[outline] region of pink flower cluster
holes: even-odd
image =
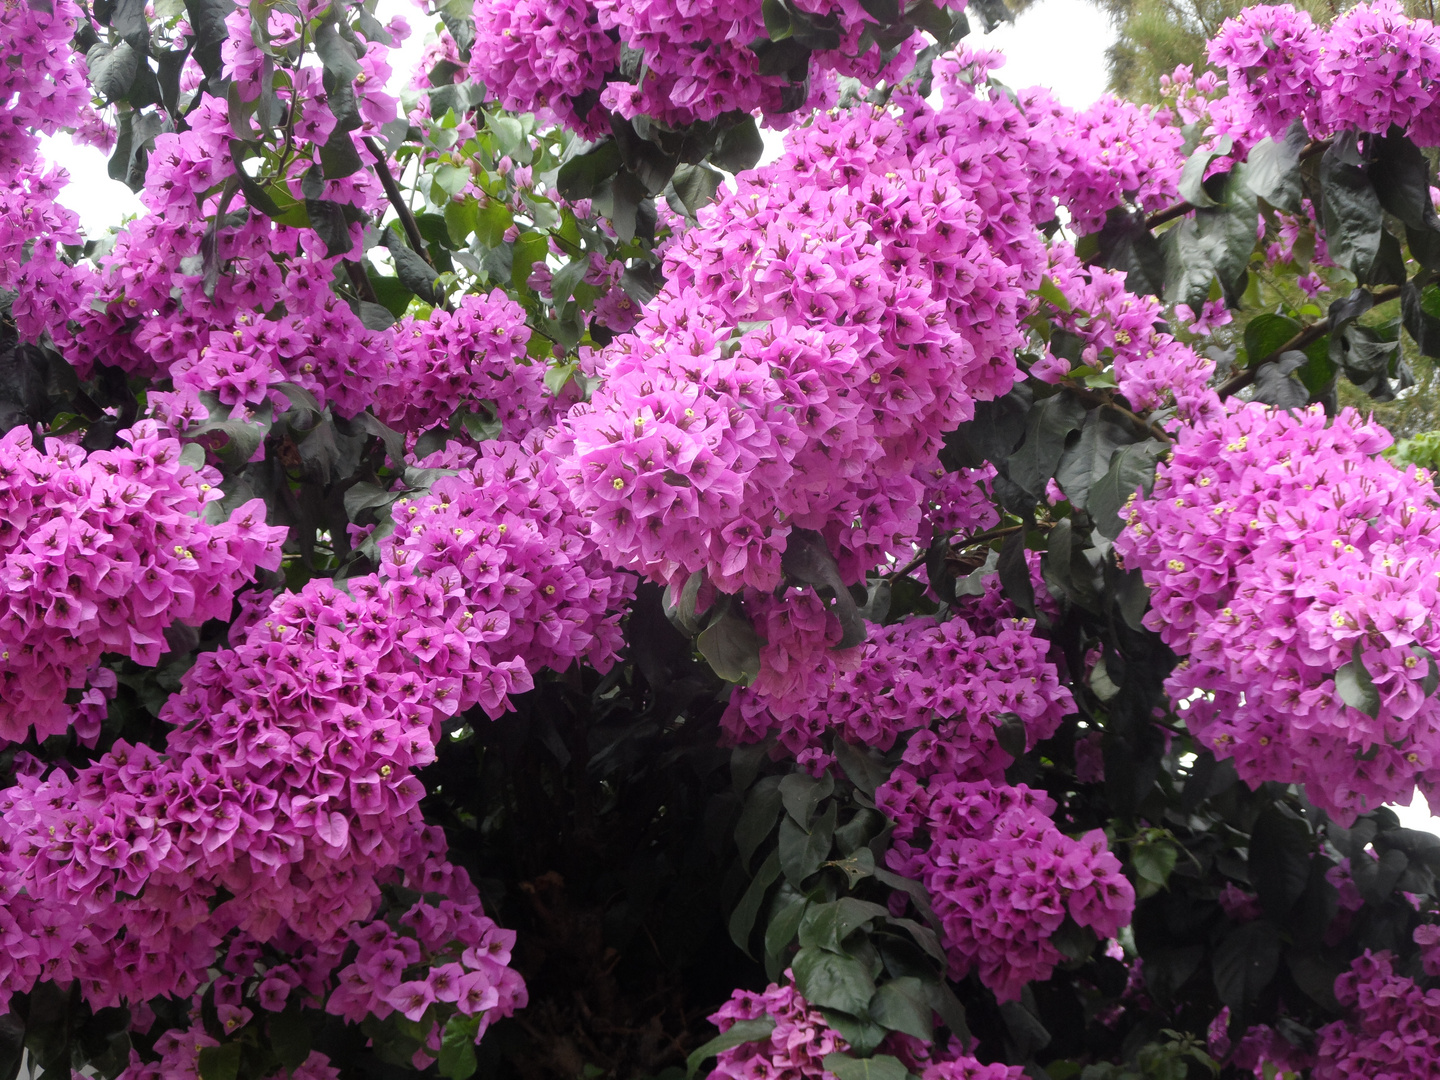
[[[7,62],[0,66],[0,100],[6,103],[0,118],[0,175],[7,180],[21,168],[34,163],[38,142],[36,131],[49,133],[78,124],[81,110],[90,102],[83,59],[71,45],[77,22],[83,15],[74,0],[54,0],[48,3],[31,3],[20,0],[0,6],[0,39],[6,42]]]
[[[1319,408],[1296,414],[1250,405],[1183,431],[1170,461],[1160,467],[1152,495],[1134,505],[1117,548],[1129,566],[1141,569],[1153,595],[1146,621],[1183,659],[1166,684],[1173,700],[1184,702],[1187,728],[1221,757],[1232,757],[1246,781],[1305,782],[1310,798],[1342,820],[1382,802],[1408,802],[1418,779],[1429,792],[1440,779],[1440,704],[1422,688],[1440,649],[1440,550],[1440,513],[1431,479],[1413,469],[1403,472],[1376,454],[1392,441],[1387,431],[1346,409],[1329,424]],[[1357,654],[1373,681],[1376,715],[1345,703],[1336,678]]]
[[[516,932],[502,929],[484,914],[479,894],[465,872],[448,863],[443,832],[437,826],[413,830],[406,838],[393,878],[398,886],[422,895],[398,917],[353,924],[346,933],[359,949],[353,961],[336,973],[336,989],[325,1002],[325,1011],[359,1024],[367,1015],[382,1019],[396,1010],[414,1022],[429,1017],[434,1026],[432,1037],[436,1042],[448,1011],[481,1018],[477,1041],[493,1021],[525,1006],[528,993],[519,975],[509,965]]]
[[[768,643],[761,660],[784,658],[805,673],[798,687],[775,686],[774,676],[733,692],[721,725],[734,741],[753,741],[777,731],[781,744],[794,754],[820,745],[831,732],[853,744],[888,750],[902,733],[915,731],[904,756],[921,777],[937,772],[999,782],[1009,759],[997,744],[996,727],[1008,713],[1025,725],[1029,746],[1052,735],[1073,705],[1070,693],[1059,684],[1055,667],[1046,658],[1049,642],[1033,636],[1030,620],[1010,619],[990,628],[960,616],[937,624],[931,619],[915,618],[887,626],[871,626],[869,638],[844,665],[797,663],[797,650],[787,641]],[[765,655],[778,644],[776,658]]]
[[[1225,70],[1229,85],[1228,123],[1220,126],[1250,140],[1260,132],[1280,136],[1296,119],[1304,122],[1312,135],[1319,138],[1347,128],[1383,134],[1397,124],[1422,146],[1440,144],[1440,124],[1435,105],[1440,96],[1440,31],[1427,19],[1410,19],[1396,0],[1376,0],[1346,9],[1327,29],[1316,28],[1309,14],[1288,5],[1252,7],[1227,20],[1210,44],[1210,60]]]
[[[620,644],[617,608],[626,597],[628,579],[601,564],[580,523],[556,493],[553,468],[537,444],[523,450],[508,444],[487,444],[457,476],[437,479],[430,496],[397,507],[401,530],[381,547],[381,574],[344,582],[312,581],[300,593],[285,593],[254,617],[234,648],[202,655],[161,713],[173,728],[166,754],[121,743],[77,775],[28,773],[0,796],[0,881],[11,892],[20,887],[45,917],[93,928],[98,945],[75,961],[91,997],[103,1003],[193,992],[223,935],[236,927],[262,943],[282,934],[315,943],[332,940],[351,921],[368,919],[377,897],[376,875],[403,861],[402,838],[417,824],[422,787],[410,770],[432,760],[443,720],[474,705],[497,717],[543,664],[563,668],[582,656],[595,667],[607,668]],[[0,989],[28,989],[33,964]]]
[[[477,36],[472,48],[471,74],[491,91],[506,109],[544,113],[589,138],[609,133],[608,110],[630,119],[643,115],[672,128],[712,120],[732,112],[778,114],[802,104],[814,107],[827,102],[834,73],[875,80],[884,72],[905,72],[916,51],[914,37],[887,58],[872,42],[862,51],[861,36],[875,20],[857,0],[800,0],[795,9],[834,22],[841,38],[837,47],[815,53],[809,93],[783,72],[764,72],[751,43],[769,41],[761,6],[752,0],[737,0],[699,5],[663,0],[598,0],[592,5],[569,0],[524,0],[520,4],[475,0]]]
[[[1216,365],[1156,326],[1164,321],[1164,310],[1156,297],[1136,295],[1126,290],[1124,273],[1082,264],[1066,244],[1052,247],[1049,275],[1070,306],[1069,312],[1052,307],[1045,311],[1054,325],[1078,336],[1084,342],[1081,363],[1098,371],[1110,367],[1121,393],[1133,409],[1144,412],[1174,405],[1182,418],[1191,422],[1209,417],[1220,409],[1220,401],[1208,385]],[[1045,356],[1030,370],[1034,376],[1048,382],[1055,382],[1070,372],[1070,361],[1054,356],[1047,348]]]
[[[119,447],[87,454],[79,446],[49,439],[44,453],[34,447],[30,431],[21,425],[0,438],[0,726],[0,740],[23,741],[32,726],[38,740],[65,730],[68,721],[67,692],[85,685],[88,673],[105,652],[128,654],[134,661],[152,667],[168,649],[164,629],[176,621],[196,626],[211,618],[230,618],[235,591],[260,567],[276,569],[285,529],[265,526],[263,501],[253,499],[213,525],[203,518],[206,505],[220,499],[218,472],[183,464],[179,440],[162,435],[154,421],[143,421],[121,434]]]
[[[608,133],[609,125],[603,113],[593,114],[608,75],[620,56],[620,46],[601,26],[599,6],[579,0],[476,0],[474,12],[476,35],[471,48],[470,74],[494,95],[502,107],[516,112],[543,111],[565,126],[591,138]]]
[[[1074,840],[1059,831],[1053,818],[1055,803],[1043,792],[986,781],[966,782],[940,774],[923,783],[903,765],[877,793],[875,802],[896,824],[893,846],[886,859],[893,870],[924,883],[940,921],[952,976],[960,978],[972,971],[1002,1000],[1017,1000],[1025,982],[1047,978],[1063,956],[1049,940],[1068,916],[1101,938],[1112,937],[1128,924],[1135,904],[1134,890],[1100,829]]]
[[[1107,95],[1085,110],[1076,111],[1056,103],[1047,90],[1034,87],[1021,96],[1022,107],[1032,127],[1030,142],[1044,163],[1037,173],[1043,180],[1043,189],[1067,210],[1075,232],[1080,235],[1096,232],[1104,225],[1107,211],[1128,201],[1149,213],[1177,200],[1178,182],[1184,162],[1184,135],[1168,111],[1123,101]]]
[[[429,459],[421,464],[459,463],[459,473],[437,479],[425,497],[400,501],[391,509],[397,532],[384,548],[381,573],[391,588],[444,583],[449,596],[460,598],[461,617],[483,627],[486,640],[496,641],[495,656],[531,674],[545,667],[560,671],[579,658],[600,672],[610,669],[624,644],[618,621],[633,592],[634,578],[607,565],[597,553],[589,525],[579,519],[565,497],[554,460],[544,449],[537,434],[523,444],[487,441],[476,451],[452,450],[448,459]],[[430,643],[407,642],[412,652],[429,663],[429,650],[445,651],[439,638]],[[500,698],[478,697],[492,717],[502,711],[504,690],[497,683]]]
[[[1411,980],[1395,973],[1390,953],[1372,954],[1368,951],[1335,981],[1335,995],[1340,1004],[1353,1013],[1354,1023],[1338,1021],[1319,1029],[1312,1080],[1344,1080],[1351,1077],[1401,1077],[1418,1079],[1440,1077],[1440,990],[1423,990]]]
[[[666,256],[667,289],[634,333],[609,346],[598,365],[605,380],[588,406],[572,410],[555,445],[568,460],[562,475],[580,509],[594,515],[597,538],[613,560],[665,583],[701,569],[722,591],[775,588],[789,531],[800,527],[822,532],[848,581],[909,547],[917,531],[924,486],[913,475],[917,465],[932,466],[941,433],[973,414],[974,401],[1006,392],[1016,376],[1013,354],[1027,284],[1037,283],[1040,254],[1018,150],[1003,121],[1014,108],[971,96],[945,111],[906,97],[903,116],[864,106],[837,117],[823,115],[790,138],[785,158],[744,178],[677,241]]]
[[[796,990],[790,971],[786,971],[784,984],[771,983],[762,993],[736,989],[730,1000],[708,1019],[724,1033],[738,1022],[772,1019],[776,1025],[768,1037],[721,1051],[707,1080],[832,1080],[833,1074],[824,1068],[823,1060],[828,1054],[851,1049],[842,1035],[827,1024],[822,1013],[810,1005]],[[982,1063],[966,1053],[954,1038],[942,1056],[912,1038],[892,1034],[881,1050],[897,1053],[921,1080],[1020,1080],[1025,1075],[1022,1067]]]
[[[380,389],[374,408],[383,421],[402,431],[422,431],[448,421],[457,408],[475,412],[491,408],[508,438],[518,439],[540,423],[546,409],[543,362],[530,362],[526,350],[530,335],[524,309],[498,289],[487,295],[466,294],[453,312],[433,308],[428,320],[404,319],[394,330],[394,359],[390,374],[391,383]]]

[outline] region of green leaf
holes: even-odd
[[[1149,439],[1143,442],[1121,447],[1114,452],[1105,475],[1090,489],[1087,508],[1100,534],[1109,539],[1116,538],[1124,526],[1121,514],[1130,498],[1139,490],[1148,495],[1153,484],[1156,463],[1168,448],[1159,439]]]
[[[315,50],[325,69],[336,80],[348,86],[363,72],[352,44],[341,37],[336,24],[337,14],[333,7],[321,21],[314,34]]]
[[[1338,265],[1350,270],[1361,283],[1368,282],[1379,255],[1382,235],[1384,231],[1382,207],[1372,182],[1363,167],[1354,130],[1338,135],[1322,156],[1319,175],[1322,204],[1322,218],[1329,257]]]
[[[849,780],[863,793],[873,798],[875,792],[889,777],[892,771],[874,751],[866,747],[855,747],[837,737],[833,743],[832,750],[841,768]]]
[[[808,828],[800,826],[788,814],[780,823],[777,849],[781,866],[787,880],[797,889],[801,888],[804,880],[817,872],[830,853],[838,814],[838,804],[831,802],[824,813]]]
[[[808,827],[820,802],[830,796],[834,790],[834,778],[827,774],[818,780],[803,772],[796,771],[786,775],[780,782],[779,789],[786,812],[799,826]]]
[[[1166,886],[1177,861],[1178,851],[1174,845],[1167,841],[1137,844],[1131,852],[1132,862],[1140,878],[1162,887]]]
[[[711,164],[732,173],[736,173],[752,168],[757,164],[764,152],[764,144],[753,117],[746,116],[740,123],[722,132],[710,157]]]
[[[1051,278],[1047,275],[1043,279],[1037,291],[1039,296],[1061,311],[1067,314],[1071,312],[1072,308],[1068,299]]]
[[[1164,299],[1171,304],[1185,304],[1197,312],[1209,298],[1211,282],[1215,273],[1207,245],[1201,238],[1199,224],[1194,216],[1180,221],[1161,236],[1160,243],[1165,259]]]
[[[776,1026],[776,1022],[768,1017],[751,1020],[737,1021],[725,1032],[712,1039],[690,1054],[686,1063],[686,1077],[692,1077],[706,1060],[724,1051],[746,1043],[767,1039]]]
[[[1238,306],[1245,291],[1248,265],[1257,244],[1256,228],[1258,205],[1246,179],[1247,167],[1242,164],[1235,167],[1225,181],[1222,192],[1223,208],[1198,210],[1195,215],[1199,239],[1220,282],[1225,296],[1232,306]]]
[[[905,976],[882,984],[877,990],[869,1005],[869,1016],[887,1029],[903,1032],[928,1043],[933,1039],[933,1011],[928,1002],[925,989],[920,979],[913,976]]]
[[[1387,134],[1367,140],[1367,150],[1373,158],[1368,168],[1368,174],[1381,204],[1385,210],[1399,218],[1408,228],[1433,232],[1440,231],[1440,224],[1430,194],[1430,167],[1422,151],[1396,127]]]
[[[1191,154],[1183,168],[1178,185],[1180,197],[1195,207],[1212,207],[1218,204],[1204,189],[1205,173],[1214,160],[1230,153],[1233,141],[1226,135],[1220,139],[1214,148],[1198,148]]]
[[[558,191],[565,199],[573,201],[592,197],[598,185],[604,180],[615,175],[621,166],[620,148],[613,139],[607,139],[589,151],[566,161],[560,166],[556,182]]]
[[[745,799],[734,835],[742,866],[747,867],[754,853],[775,828],[782,809],[778,777],[765,777],[757,782]]]
[[[444,1028],[438,1060],[438,1070],[441,1076],[454,1080],[466,1080],[475,1073],[477,1066],[475,1042],[480,1017],[457,1015],[449,1019]]]
[[[92,85],[98,93],[108,104],[124,98],[135,81],[141,61],[140,54],[127,42],[123,41],[112,47],[103,43],[94,44],[85,55]]]
[[[201,1080],[236,1080],[239,1070],[241,1051],[241,1045],[237,1042],[230,1042],[218,1046],[202,1047],[198,1055],[198,1073]]]
[[[470,234],[479,232],[481,211],[478,200],[472,195],[459,200],[453,199],[446,202],[443,213],[451,243],[458,247],[467,244]]]
[[[385,244],[394,262],[398,278],[402,285],[426,303],[433,306],[439,304],[440,298],[436,290],[437,272],[424,258],[401,241],[392,232],[387,235]]]
[[[731,939],[749,956],[749,938],[767,891],[780,875],[781,870],[778,852],[772,851],[756,873],[730,918],[728,928]]]
[[[332,258],[346,254],[352,249],[353,242],[343,208],[333,201],[307,197],[305,201],[305,210],[311,227],[326,245],[326,258]]]
[[[1301,323],[1287,316],[1267,312],[1254,316],[1246,326],[1244,334],[1244,345],[1249,365],[1254,365],[1274,353],[1301,331]]]
[[[867,626],[859,612],[859,608],[841,576],[838,565],[822,534],[808,529],[793,528],[787,540],[787,545],[781,559],[781,568],[788,578],[799,584],[831,589],[836,600],[832,608],[842,627],[842,636],[835,649],[851,648],[867,640]]]
[[[25,1046],[25,1022],[12,1013],[0,1015],[0,1080],[15,1080],[19,1073],[23,1061]]]
[[[1430,357],[1440,357],[1440,286],[1430,285],[1421,289],[1413,279],[1404,285],[1401,296],[1403,325],[1423,355]]]
[[[1275,208],[1298,215],[1302,208],[1302,187],[1299,152],[1308,141],[1308,135],[1302,122],[1296,120],[1283,139],[1266,138],[1251,148],[1247,157],[1246,180],[1252,192]]]
[[[837,1009],[858,1016],[865,1016],[876,988],[866,965],[858,958],[814,947],[800,949],[793,959],[792,967],[797,987],[804,998],[814,1006]]]
[[[1251,882],[1255,887],[1267,915],[1282,925],[1306,889],[1315,845],[1309,829],[1302,820],[1276,806],[1270,806],[1257,819],[1250,839],[1248,867]]]
[[[1420,662],[1427,665],[1427,673],[1421,684],[1422,693],[1427,697],[1433,696],[1440,685],[1440,667],[1434,654],[1424,647],[1417,645],[1411,645],[1410,649]]]
[[[700,208],[712,201],[724,178],[723,173],[702,164],[682,164],[676,168],[670,182],[674,198],[671,202],[672,207],[693,217]],[[676,199],[680,204],[679,208],[674,206]]]
[[[552,275],[551,298],[557,309],[571,298],[576,287],[590,270],[591,257],[588,253],[578,258],[572,259]]]
[[[1223,940],[1215,951],[1212,963],[1214,985],[1222,1003],[1237,1011],[1243,1010],[1257,1001],[1260,995],[1274,978],[1280,960],[1281,944],[1278,928],[1267,920],[1259,920],[1239,926]]]
[[[307,1059],[312,1050],[311,1023],[304,1010],[296,1006],[289,1006],[282,1012],[269,1018],[268,1027],[271,1047],[285,1069],[295,1069]]]
[[[1069,434],[1081,427],[1087,415],[1084,406],[1069,392],[1063,391],[1034,404],[1027,417],[1024,440],[1010,456],[1007,465],[1008,478],[1036,499],[1043,496],[1047,483],[1053,476],[1063,454]]]
[[[1056,469],[1055,480],[1073,506],[1081,510],[1086,510],[1091,489],[1108,474],[1113,456],[1119,448],[1142,441],[1131,425],[1122,421],[1113,410],[1097,409],[1087,415],[1078,441],[1064,450]]]
[[[1335,675],[1336,692],[1344,704],[1356,709],[1373,719],[1378,716],[1380,704],[1379,694],[1363,662],[1360,640],[1354,643],[1351,661],[1340,668]]]
[[[353,139],[349,133],[336,127],[320,150],[320,159],[325,179],[330,180],[342,179],[360,171],[363,167],[363,162],[355,147]]]
[[[747,685],[760,673],[760,640],[748,620],[732,612],[726,611],[719,615],[696,639],[696,646],[718,676],[726,681]]]
[[[843,897],[835,902],[811,905],[799,927],[799,943],[802,948],[816,947],[839,953],[844,951],[841,943],[854,931],[869,924],[876,918],[888,918],[889,910],[885,906],[851,897]]]
[[[856,1058],[839,1051],[827,1054],[823,1060],[824,1069],[832,1074],[839,1080],[907,1080],[908,1070],[897,1058],[887,1055],[878,1055],[867,1058]]]
[[[762,14],[769,41],[778,42],[791,36],[794,31],[791,15],[781,0],[762,0]]]
[[[779,891],[765,933],[764,945],[768,966],[770,961],[781,961],[785,950],[794,938],[811,905],[805,897],[789,887],[782,887]],[[782,970],[784,965],[777,963],[776,967]]]

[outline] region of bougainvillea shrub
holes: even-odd
[[[1440,507],[1433,481],[1357,403],[1412,393],[1412,365],[1440,355],[1439,31],[1384,0],[1319,21],[1288,6],[1248,8],[1219,27],[1204,69],[1178,68],[1159,109],[1108,97],[1081,111],[1003,81],[1003,58],[968,36],[1008,17],[1002,1],[453,2],[381,21],[372,2],[16,0],[1,9],[0,324],[0,1080],[39,1068],[134,1080],[392,1077],[938,1080],[1416,1077],[1440,1074],[1440,838],[1402,827],[1390,806],[1440,793]],[[98,146],[144,211],[100,236],[82,232],[42,137]],[[427,35],[417,71],[393,71],[393,50],[414,32]]]

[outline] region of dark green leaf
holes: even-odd
[[[353,139],[349,133],[341,130],[337,127],[321,148],[320,157],[325,179],[330,180],[341,179],[352,175],[362,169],[363,163],[355,147]]]
[[[1267,920],[1259,920],[1237,927],[1221,942],[1215,952],[1212,965],[1215,988],[1222,1002],[1233,1010],[1240,1011],[1255,1003],[1274,977],[1280,958],[1281,944],[1278,929]]]
[[[1369,139],[1366,146],[1372,156],[1368,172],[1381,205],[1411,229],[1440,231],[1440,224],[1430,194],[1430,169],[1423,153],[1400,129],[1392,127],[1389,134]]]
[[[1166,841],[1138,844],[1131,853],[1132,862],[1139,877],[1158,886],[1166,886],[1177,862],[1178,852],[1174,845]]]
[[[333,258],[348,253],[354,246],[342,205],[333,201],[308,197],[305,201],[305,208],[312,228],[326,245],[326,257]]]
[[[108,104],[124,98],[135,81],[142,57],[128,42],[123,41],[112,47],[103,43],[98,43],[90,48],[86,56],[91,82],[97,92]]]
[[[834,779],[828,773],[818,780],[803,772],[792,772],[781,779],[779,788],[786,813],[798,824],[807,828],[821,801],[829,797],[834,792]]]
[[[1255,382],[1254,400],[1284,409],[1300,408],[1309,403],[1310,391],[1293,373],[1307,363],[1306,354],[1295,349],[1283,354],[1275,361],[1260,367],[1257,372]]]
[[[773,850],[760,867],[731,916],[728,925],[731,940],[748,955],[750,934],[769,888],[781,874],[779,854]]]
[[[746,797],[734,834],[742,865],[747,868],[754,853],[774,829],[782,809],[778,777],[766,777],[759,780]]]
[[[393,232],[387,235],[386,245],[394,262],[398,278],[402,285],[425,302],[432,305],[438,305],[440,298],[436,290],[437,272],[424,258],[394,236]]]
[[[1363,283],[1369,280],[1379,254],[1383,224],[1382,207],[1372,182],[1363,167],[1354,130],[1338,135],[1322,156],[1319,176],[1322,201],[1322,217],[1329,256],[1336,264],[1348,269]]]
[[[867,639],[867,629],[858,607],[841,577],[838,565],[823,535],[812,530],[795,528],[791,530],[781,562],[781,568],[788,578],[799,584],[831,589],[836,601],[832,609],[842,627],[842,638],[834,648],[851,648]]]
[[[1335,673],[1336,693],[1345,704],[1360,711],[1373,719],[1378,715],[1380,704],[1379,694],[1363,661],[1361,644],[1358,639],[1354,644],[1351,661],[1343,666]]]
[[[692,1077],[706,1060],[724,1051],[746,1043],[767,1039],[776,1026],[775,1021],[768,1017],[751,1020],[737,1021],[725,1032],[706,1043],[688,1056],[686,1064],[686,1077]]]
[[[781,820],[778,839],[778,853],[781,867],[787,879],[795,888],[800,889],[804,881],[819,869],[830,853],[838,812],[838,805],[832,801],[821,816],[809,828],[798,825],[788,814]]]
[[[1250,877],[1267,915],[1282,925],[1307,887],[1312,853],[1315,845],[1308,828],[1303,821],[1277,806],[1273,806],[1260,813],[1250,839],[1248,865]]]
[[[767,35],[770,41],[777,42],[790,37],[794,29],[790,14],[781,0],[762,0],[762,13]]]
[[[1254,316],[1245,327],[1244,345],[1249,364],[1254,365],[1274,353],[1298,334],[1302,328],[1298,321],[1283,315],[1267,312]]]
[[[217,1046],[203,1047],[199,1050],[197,1063],[200,1080],[236,1080],[239,1070],[241,1051],[241,1044],[234,1042]]]
[[[725,130],[720,136],[710,157],[711,164],[732,173],[737,173],[754,167],[763,155],[764,145],[753,117],[745,117],[741,122]]]
[[[1113,455],[1105,475],[1098,480],[1090,490],[1087,509],[1099,533],[1109,539],[1116,539],[1124,525],[1121,515],[1131,497],[1139,490],[1148,495],[1153,484],[1156,463],[1166,451],[1166,445],[1157,439],[1148,439],[1143,442],[1119,447]]]
[[[693,217],[700,207],[708,204],[714,197],[724,177],[722,173],[703,164],[683,164],[677,167],[671,180],[671,189],[681,206],[672,207]]]
[[[1050,1043],[1051,1035],[1039,1018],[1023,1001],[1001,1002],[1000,1011],[1016,1055],[1022,1059],[1029,1058]]]
[[[873,797],[877,788],[887,780],[892,771],[875,752],[865,747],[855,747],[837,737],[833,744],[833,752],[841,768],[856,787],[867,795]]]
[[[837,1009],[858,1016],[865,1016],[875,991],[875,985],[865,964],[857,958],[823,949],[812,947],[799,950],[793,960],[792,967],[797,987],[804,998],[814,1006]]]
[[[877,990],[869,1005],[869,1016],[887,1029],[903,1032],[928,1043],[933,1039],[933,1012],[920,979],[907,975],[882,984]]]
[[[1047,483],[1052,477],[1064,451],[1069,434],[1081,427],[1085,419],[1086,409],[1072,394],[1063,391],[1034,404],[1027,417],[1025,437],[1018,449],[1011,455],[1007,464],[1007,477],[1037,499],[1043,496]]]
[[[558,308],[571,298],[577,285],[583,280],[590,268],[591,256],[587,254],[571,260],[553,274],[551,293],[552,301]]]
[[[194,56],[198,64],[208,78],[214,79],[221,74],[221,46],[228,38],[226,18],[234,8],[233,0],[184,0],[187,20],[195,35]]]
[[[1216,271],[1210,260],[1209,246],[1201,239],[1198,221],[1191,217],[1182,220],[1163,234],[1160,240],[1166,266],[1163,292],[1164,300],[1176,304],[1184,304],[1198,312],[1209,297],[1211,283]]]
[[[886,918],[890,912],[884,906],[850,897],[843,897],[835,902],[811,905],[799,927],[799,943],[802,948],[821,948],[836,952],[844,952],[842,944],[851,933],[879,918]]]
[[[271,1047],[283,1066],[288,1069],[295,1069],[307,1059],[312,1049],[311,1022],[302,1008],[290,1006],[280,1013],[269,1018],[268,1027]]]
[[[25,1045],[25,1026],[18,1016],[12,1013],[0,1014],[0,1080],[16,1080],[23,1060]]]
[[[446,1024],[442,1036],[438,1064],[439,1074],[449,1080],[466,1080],[475,1073],[477,1066],[475,1051],[475,1041],[479,1018],[455,1014]]]
[[[696,639],[696,646],[718,676],[727,681],[746,685],[758,675],[760,670],[760,640],[748,620],[732,612],[726,611],[719,615]]]
[[[893,1056],[877,1055],[867,1058],[856,1058],[846,1053],[836,1051],[826,1055],[822,1063],[825,1070],[840,1080],[907,1080],[908,1071],[902,1062]]]
[[[1032,406],[1032,393],[1027,385],[1019,383],[1004,396],[995,400],[976,402],[974,417],[945,435],[940,460],[949,471],[957,471],[962,468],[980,468],[988,462],[1003,466],[1025,434],[1027,416]]]
[[[810,902],[801,894],[787,886],[783,886],[778,891],[765,934],[764,945],[768,967],[771,961],[781,961],[785,951],[795,937],[799,927],[810,907]],[[776,963],[776,968],[783,971],[784,963]]]
[[[354,46],[340,35],[336,21],[338,14],[332,8],[323,18],[314,35],[315,51],[327,72],[337,81],[349,85],[363,72],[357,58]]]
[[[1247,183],[1247,166],[1236,165],[1222,187],[1223,208],[1198,210],[1195,215],[1198,238],[1231,306],[1237,306],[1246,288],[1247,268],[1257,243],[1256,225],[1258,212],[1257,202]]]
[[[1276,208],[1296,215],[1302,211],[1302,189],[1299,154],[1309,139],[1302,121],[1295,121],[1283,139],[1266,138],[1251,148],[1247,157],[1246,181],[1254,194]]]
[[[1161,243],[1150,230],[1143,213],[1129,211],[1123,208],[1112,208],[1107,214],[1105,225],[1094,237],[1097,260],[1105,267],[1123,272],[1126,276],[1126,286],[1130,291],[1144,295],[1161,295],[1165,288],[1166,274],[1166,255]]]
[[[1213,148],[1202,147],[1195,150],[1185,162],[1178,184],[1180,197],[1195,207],[1212,207],[1218,204],[1206,191],[1204,185],[1205,175],[1214,159],[1230,154],[1232,140],[1226,136],[1219,139]]]
[[[573,201],[592,197],[598,185],[616,173],[621,167],[620,148],[613,139],[607,139],[590,151],[570,159],[562,164],[557,175],[557,189],[564,198]]]
[[[1002,543],[997,564],[997,572],[1005,595],[1023,615],[1034,619],[1037,615],[1033,581],[1026,555],[1025,539],[1023,533],[1017,532],[1006,537]]]
[[[1422,289],[1412,279],[1403,286],[1401,298],[1403,325],[1424,356],[1440,357],[1440,286],[1430,285]]]
[[[1086,510],[1091,489],[1108,474],[1114,454],[1119,448],[1137,443],[1141,438],[1130,424],[1122,422],[1112,410],[1098,409],[1087,414],[1078,440],[1063,451],[1054,478],[1070,503],[1078,509]]]

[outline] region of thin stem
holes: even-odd
[[[1188,201],[1183,201],[1149,215],[1145,222],[1147,229],[1152,230],[1182,216],[1197,208]],[[1302,161],[1322,152],[1330,146],[1333,140],[1313,140],[1300,150],[1297,158]]]
[[[405,201],[402,193],[389,169],[384,153],[372,137],[366,136],[363,141],[375,160],[375,169],[390,203],[401,223],[411,248],[433,267],[433,263],[429,256],[415,218]]]

